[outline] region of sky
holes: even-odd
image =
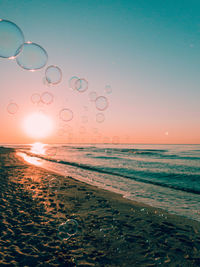
[[[200,1],[170,0],[166,1],[160,0],[145,1],[141,0],[56,0],[33,0],[0,0],[0,18],[14,22],[22,31],[25,37],[25,42],[30,41],[40,45],[45,49],[48,55],[48,61],[45,67],[33,72],[23,69],[17,64],[15,59],[0,58],[0,143],[29,143],[35,141],[40,141],[48,143],[90,142],[173,144],[200,144],[200,138],[200,67]],[[24,120],[34,112],[40,112],[45,114],[52,119],[53,129],[49,136],[41,138],[31,136],[24,130]],[[57,65],[62,71],[62,80],[58,85],[48,86],[44,81],[46,68],[51,65]],[[69,88],[69,79],[74,76],[86,79],[88,83],[88,88],[84,93]],[[41,94],[47,91],[53,96],[52,104],[32,104],[31,97],[34,93]],[[105,96],[109,104],[105,111],[98,110],[94,101],[90,100],[90,92],[96,92],[96,96]],[[60,111],[66,108],[73,112],[73,118],[67,122],[63,121],[60,116]],[[10,102],[16,103],[19,108],[15,114],[10,114],[7,109]],[[105,120],[101,122],[97,121],[98,112],[104,115]],[[113,91],[109,94],[106,89],[107,84]]]

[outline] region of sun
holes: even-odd
[[[30,137],[35,139],[48,137],[52,132],[53,130],[53,122],[51,118],[45,114],[39,112],[35,112],[31,114],[30,114],[24,119],[23,124],[23,128],[26,134]]]

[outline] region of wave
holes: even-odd
[[[183,178],[190,180],[187,182],[191,183],[190,179],[191,180],[194,181],[198,181],[200,180],[200,176],[198,175],[194,175],[192,174],[188,176],[183,174],[165,173],[157,172],[159,173],[148,172],[144,172],[140,171],[132,170],[132,174],[139,174],[143,176],[147,176],[148,180],[144,178],[132,176],[133,175],[123,174],[117,172],[117,168],[102,168],[85,164],[61,160],[58,160],[47,157],[37,156],[37,157],[47,161],[75,167],[87,170],[110,175],[121,177],[134,180],[138,182],[146,183],[147,184],[151,184],[159,186],[173,189],[177,190],[196,194],[200,194],[200,189],[190,188],[188,188],[181,186],[173,184],[165,183],[161,181],[149,180],[149,179],[154,178],[169,178],[167,179],[174,178],[180,178],[185,177]],[[33,154],[31,153],[25,152],[31,156],[33,156]],[[158,177],[153,177],[153,175],[155,176],[156,175]],[[34,157],[36,156],[35,154]]]

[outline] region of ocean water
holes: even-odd
[[[39,158],[42,167],[52,170],[65,176],[70,176],[74,178],[110,191],[116,192],[121,194],[126,198],[145,203],[155,207],[162,208],[172,213],[184,216],[195,220],[200,221],[200,145],[112,145],[108,144],[104,145],[54,145],[42,146],[43,152],[33,151],[32,146],[16,146],[22,152],[30,155],[29,153],[36,152],[35,157]]]

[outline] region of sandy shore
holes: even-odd
[[[161,210],[150,207],[143,204],[127,200],[118,195],[77,181],[69,177],[63,177],[22,161],[13,150],[0,147],[0,266],[123,266],[200,266],[200,223],[182,217],[171,215]],[[69,219],[75,219],[78,223],[77,233],[69,239],[64,241],[59,239],[58,234],[59,225]],[[54,178],[60,183],[58,190],[49,187],[49,181]]]

